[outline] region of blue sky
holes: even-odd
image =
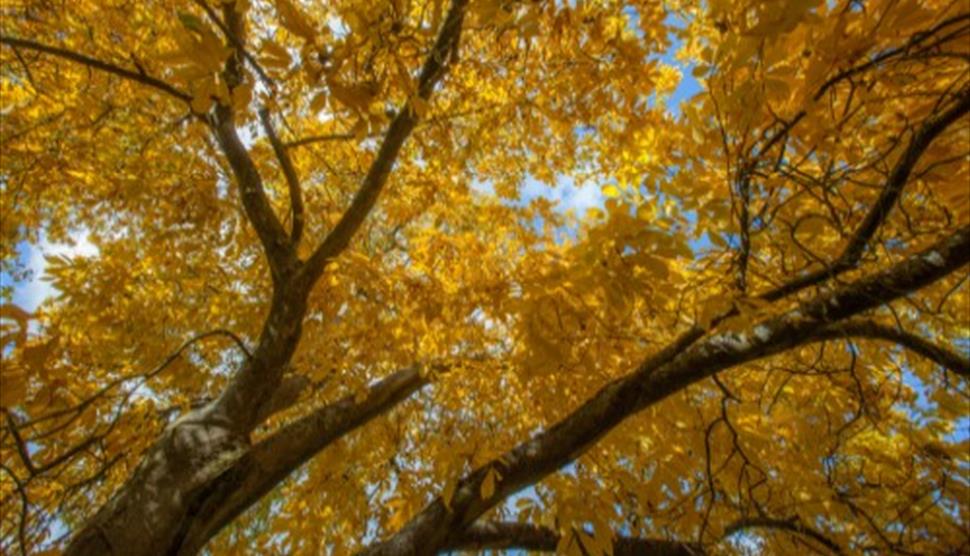
[[[34,311],[44,300],[58,293],[43,277],[45,266],[44,255],[89,256],[97,254],[97,248],[87,240],[84,230],[72,234],[74,245],[56,244],[41,240],[34,244],[22,243],[18,246],[19,264],[29,271],[29,279],[17,282],[8,273],[0,273],[0,285],[12,287],[12,301],[28,311]],[[561,177],[553,189],[533,179],[526,180],[522,185],[520,202],[525,204],[535,199],[544,198],[556,203],[559,211],[572,211],[580,217],[587,209],[603,206],[604,198],[599,183],[578,184],[569,177]],[[682,78],[679,85],[666,101],[666,108],[673,115],[680,115],[680,104],[702,91],[702,86],[692,74],[693,66],[683,64],[673,57],[681,44],[675,36],[671,36],[672,46],[658,58],[663,63],[675,66],[680,70]],[[957,424],[952,439],[959,440],[966,438],[970,429],[970,418],[963,418]],[[536,497],[531,487],[507,499],[506,507],[514,513],[516,499],[523,497]],[[930,408],[932,404],[922,394],[918,405]],[[910,383],[920,393],[922,384]],[[673,24],[673,19],[667,22]]]
[[[12,288],[14,303],[28,311],[34,311],[45,299],[57,295],[57,291],[43,277],[46,266],[44,256],[54,255],[73,256],[89,256],[97,254],[97,248],[87,240],[87,233],[82,230],[72,234],[73,245],[49,243],[43,239],[35,244],[23,242],[18,245],[19,264],[30,271],[27,280],[17,281],[9,274],[0,272],[0,286]],[[537,198],[545,198],[555,203],[561,212],[572,210],[578,216],[583,216],[588,208],[601,207],[605,200],[601,190],[601,184],[588,183],[578,184],[568,177],[561,177],[554,189],[529,178],[522,185],[520,202],[526,204]],[[671,33],[671,47],[657,58],[663,63],[677,67],[683,78],[677,88],[666,101],[666,107],[673,115],[679,115],[681,102],[689,99],[702,90],[701,84],[691,74],[693,66],[683,64],[675,59],[675,55],[681,44],[677,37]],[[630,10],[631,28],[636,29],[636,13]],[[676,26],[676,20],[669,15],[665,23]]]

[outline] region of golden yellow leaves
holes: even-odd
[[[413,112],[418,119],[422,119],[426,117],[430,109],[430,103],[426,100],[418,95],[414,95],[409,99],[408,108],[413,111]]]
[[[484,500],[490,500],[495,493],[497,482],[501,480],[501,475],[494,466],[490,466],[487,471],[481,485],[480,492],[481,498]]]
[[[54,375],[48,364],[58,343],[56,336],[27,334],[31,323],[37,324],[38,314],[30,314],[14,304],[0,304],[0,381],[0,407],[9,408],[26,404],[32,408],[48,409],[53,405],[62,406],[70,402],[71,396],[64,387],[68,383],[61,377]]]
[[[706,330],[711,328],[715,321],[720,322],[718,329],[728,331],[740,331],[749,327],[753,324],[769,317],[777,309],[772,307],[771,303],[757,298],[735,295],[726,292],[706,299],[700,302],[697,317],[697,325]]]
[[[12,361],[4,361],[0,374],[0,407],[8,408],[19,405],[25,401],[27,393],[27,388],[28,376],[26,370],[18,364]]]
[[[291,64],[292,60],[289,51],[272,40],[265,39],[262,43],[260,62],[263,66],[272,70],[287,70]]]
[[[0,407],[8,408],[23,402],[26,396],[28,375],[26,369],[21,365],[8,357],[8,352],[25,346],[27,342],[28,325],[32,315],[28,313],[15,304],[0,304],[0,364]]]
[[[386,524],[387,529],[391,531],[395,531],[405,524],[411,516],[414,502],[406,498],[400,497],[396,497],[388,501],[386,505],[390,512],[390,516]]]
[[[500,0],[476,0],[471,3],[469,8],[473,16],[475,22],[480,25],[491,25],[502,26],[512,21],[515,17],[515,13],[511,5]]]
[[[228,88],[221,76],[223,65],[234,50],[225,44],[208,25],[198,17],[188,12],[179,12],[178,16],[182,28],[175,31],[174,38],[178,45],[175,49],[159,55],[156,58],[174,69],[174,75],[177,80],[188,86],[193,97],[191,105],[193,110],[198,113],[206,113],[216,99],[226,104],[231,102]]]
[[[291,0],[276,0],[276,7],[280,22],[287,30],[302,38],[306,41],[312,43],[316,38],[317,33],[315,29],[315,25],[309,17]]]
[[[816,28],[799,3],[752,18],[751,36],[726,38],[693,61],[709,80],[717,107],[701,98],[684,110],[681,120],[655,116],[647,96],[672,87],[678,78],[675,68],[644,64],[654,41],[668,33],[662,9],[637,21],[606,4],[473,2],[475,27],[462,40],[463,55],[432,107],[413,94],[414,57],[399,51],[424,49],[428,28],[440,26],[444,1],[409,3],[399,36],[389,32],[371,3],[342,2],[313,13],[309,1],[281,0],[260,5],[247,43],[277,85],[285,135],[296,139],[308,131],[345,136],[355,120],[373,125],[388,106],[408,106],[423,122],[402,152],[389,186],[359,239],[317,288],[296,368],[322,377],[348,373],[325,392],[362,396],[374,375],[418,357],[460,359],[455,353],[482,353],[515,363],[455,371],[470,378],[454,385],[435,384],[434,405],[418,399],[402,411],[432,408],[433,423],[388,416],[350,436],[383,457],[354,462],[371,486],[389,474],[388,460],[401,446],[416,446],[403,474],[376,496],[391,509],[382,521],[338,498],[319,532],[298,530],[293,540],[352,546],[376,520],[389,531],[400,527],[441,484],[444,505],[451,506],[463,468],[426,455],[446,447],[441,422],[479,432],[490,418],[509,442],[549,423],[695,319],[704,329],[733,309],[740,314],[721,326],[743,328],[771,315],[764,306],[728,291],[705,300],[736,243],[729,233],[738,209],[727,187],[738,157],[758,150],[750,143],[798,112],[809,88],[844,63],[837,51],[866,49],[865,27],[854,21],[838,42]],[[145,158],[185,182],[143,180],[136,190],[157,196],[161,210],[134,196],[135,186],[110,185],[110,217],[94,217],[86,204],[76,216],[104,227],[121,213],[141,226],[95,269],[52,265],[67,298],[57,314],[99,333],[94,339],[76,333],[72,357],[87,349],[127,363],[148,330],[174,334],[217,326],[251,328],[259,321],[267,280],[246,223],[234,208],[207,219],[185,218],[216,188],[220,207],[236,205],[199,131],[164,139],[197,161],[188,163],[159,148]],[[795,129],[783,157],[776,146],[757,170],[769,173],[776,162],[785,171],[803,155],[809,163],[783,175],[759,176],[751,212],[765,216],[756,226],[755,284],[775,283],[799,269],[808,256],[770,228],[773,224],[824,256],[844,233],[878,189],[880,170],[821,182],[829,154],[835,171],[866,163],[867,145],[849,132],[832,141],[834,126],[825,121],[846,106],[842,89]],[[814,467],[777,447],[798,442],[808,458],[823,458],[821,438],[796,424],[809,412],[817,428],[840,425],[858,407],[841,358],[832,383],[788,383],[765,379],[767,365],[804,372],[811,357],[798,353],[741,369],[756,379],[728,384],[742,402],[727,401],[727,415],[756,464],[779,462],[779,480],[802,508],[819,501],[800,497],[818,484],[787,478],[813,475]],[[632,437],[607,454],[640,471],[657,461],[663,468],[621,481],[622,493],[644,499],[631,507],[658,518],[658,527],[679,526],[646,504],[678,504],[681,489],[704,474],[700,433],[721,409],[721,393],[709,384],[663,408],[662,428]],[[372,141],[291,151],[307,180],[308,231],[321,238],[341,213],[373,155]],[[604,185],[605,206],[576,233],[561,240],[535,220],[556,221],[547,205],[527,211],[454,194],[480,187],[516,197],[524,174],[551,181],[580,176]],[[201,113],[227,98],[239,112],[248,108],[251,82],[229,91],[218,76],[228,59],[228,44],[209,22],[184,14],[176,23],[190,40],[171,63],[194,96],[193,109]],[[207,348],[153,382],[153,393],[182,402],[192,392],[208,393],[211,378],[226,368]],[[965,223],[969,213],[965,174],[943,176],[905,194],[902,206],[919,197],[921,209]],[[2,404],[21,401],[50,348],[22,341],[16,366],[4,365]],[[562,553],[609,554],[609,530],[578,515],[560,530]],[[65,175],[88,189],[114,179],[115,158],[72,166]],[[461,495],[489,499],[502,491],[502,476],[487,468],[477,485]],[[881,96],[919,96],[910,83],[877,81],[864,110]],[[743,460],[731,452],[731,431],[719,424],[712,453],[716,463]],[[940,389],[931,400],[943,416],[961,415],[959,392]],[[525,499],[518,506],[533,523],[551,522],[549,506]],[[709,232],[721,259],[694,254],[687,244]],[[124,130],[132,153],[154,127],[133,123]],[[957,450],[949,443],[927,439],[922,450],[936,461]],[[913,447],[881,446],[876,438],[854,447],[908,456]],[[271,169],[265,173],[270,197],[284,216],[285,202]],[[621,474],[607,463],[590,474],[609,488]],[[75,126],[58,126],[56,131],[89,149],[92,144]],[[873,109],[862,116],[887,137],[895,130]],[[577,483],[549,489],[553,504],[588,485]],[[872,373],[891,384],[895,359],[886,356]],[[266,538],[291,529],[290,517],[271,522]],[[336,11],[341,29],[334,40],[320,40]],[[400,486],[433,466],[436,480]],[[134,275],[106,270],[146,260]],[[883,27],[913,27],[902,13]],[[710,44],[693,26],[681,38]],[[658,34],[649,41],[630,31],[638,25]],[[861,76],[854,98],[867,94],[869,75]],[[912,100],[884,104],[908,114]],[[684,529],[697,526],[688,501]],[[95,388],[111,379],[95,375],[84,382]],[[591,151],[602,157],[602,167],[588,168]],[[795,220],[807,212],[826,216],[831,202],[836,215]],[[85,123],[94,120],[96,106],[83,106]],[[112,452],[131,434],[127,432],[108,443]],[[799,43],[824,50],[805,57]],[[314,504],[301,499],[292,504],[301,513]],[[823,391],[826,404],[803,403]],[[11,96],[4,106],[19,106],[25,96]],[[30,154],[54,149],[40,140]],[[940,370],[922,366],[919,375],[932,377]],[[394,439],[373,431],[396,428]],[[882,394],[866,386],[866,401]],[[874,248],[864,264],[885,254]],[[798,210],[771,211],[782,202]],[[165,266],[169,279],[150,271]]]
[[[758,37],[767,37],[790,32],[801,22],[807,18],[812,17],[817,21],[820,17],[808,11],[820,3],[820,0],[792,0],[783,2],[779,6],[766,4],[762,10],[757,14],[758,21],[755,25],[747,29],[743,34]]]
[[[447,510],[451,511],[451,503],[453,499],[459,477],[457,476],[451,476],[446,482],[442,490],[441,499]]]
[[[216,99],[225,103],[230,102],[229,92],[224,81],[214,76],[213,78],[203,79],[198,86],[193,88],[193,98],[191,104],[192,109],[197,113],[204,114],[210,109]]]
[[[179,62],[187,62],[193,68],[180,75],[187,80],[192,76],[213,74],[220,71],[223,64],[232,52],[231,48],[225,45],[212,29],[195,16],[183,12],[178,15],[187,32],[181,35],[186,40],[172,56],[172,61]]]
[[[11,343],[15,345],[22,344],[26,341],[27,336],[28,322],[33,316],[15,304],[5,303],[0,305],[0,348],[4,349]]]
[[[378,84],[374,82],[363,82],[351,84],[346,84],[334,77],[328,75],[327,80],[327,84],[333,97],[344,106],[350,109],[361,118],[371,114],[370,107],[372,102],[374,101],[379,90]]]
[[[565,498],[561,503],[556,515],[557,521],[561,524],[558,532],[560,536],[555,553],[560,555],[579,556],[612,556],[613,551],[614,530],[607,521],[606,514],[603,507],[598,507],[602,500],[589,500],[589,504],[583,505],[583,497],[574,495]],[[592,523],[592,531],[586,523]]]
[[[964,172],[944,181],[939,185],[939,194],[945,205],[952,212],[957,224],[965,224],[970,221],[970,188],[966,183],[967,174]]]

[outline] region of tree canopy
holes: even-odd
[[[9,0],[0,7],[0,272],[0,351],[0,552],[7,554],[410,554],[511,549],[572,554],[966,554],[970,547],[970,7],[965,0],[329,0],[78,0]],[[56,293],[33,308],[20,299],[35,280],[26,261],[51,245],[90,243],[87,253],[47,254],[43,273]]]

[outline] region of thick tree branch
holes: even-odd
[[[283,275],[288,273],[294,266],[295,261],[290,246],[290,240],[267,198],[261,177],[248,151],[240,139],[236,130],[233,115],[229,107],[220,105],[214,111],[213,128],[221,148],[236,179],[244,209],[259,238],[267,257],[274,281],[280,282]]]
[[[268,76],[256,59],[246,50],[245,45],[239,37],[219,18],[217,13],[203,0],[195,0],[195,2],[206,14],[209,18],[219,29],[236,50],[250,65],[264,84],[271,90],[275,90],[275,83]]]
[[[266,195],[261,177],[247,149],[240,139],[235,127],[235,118],[232,107],[219,103],[213,112],[212,125],[219,144],[229,163],[238,185],[242,202],[247,216],[256,231],[268,260],[271,271],[277,290],[283,281],[284,276],[291,274],[296,266],[295,250],[291,249],[289,238],[273,209]],[[223,4],[225,32],[235,37],[236,44],[241,45],[244,40],[244,24],[234,4]],[[234,55],[227,59],[223,73],[223,79],[231,87],[237,86],[242,78],[240,63]],[[235,51],[239,56],[239,47]]]
[[[323,271],[327,263],[345,249],[374,206],[385,184],[402,146],[417,122],[418,118],[410,100],[398,113],[390,124],[380,148],[349,208],[308,260],[304,271],[308,282],[314,282]],[[452,0],[448,13],[434,45],[420,72],[416,96],[424,101],[429,99],[435,86],[445,73],[448,60],[457,47],[468,0]]]
[[[819,339],[835,339],[857,337],[886,340],[897,344],[926,358],[966,379],[970,379],[970,359],[944,347],[935,344],[915,334],[893,327],[866,320],[851,320],[846,322],[824,328],[813,335]]]
[[[391,125],[380,151],[351,206],[328,236],[304,265],[300,265],[295,250],[266,197],[258,171],[236,131],[231,107],[220,105],[214,110],[214,128],[239,184],[245,209],[263,244],[274,280],[273,301],[254,356],[236,375],[213,405],[210,411],[239,434],[248,434],[258,423],[259,416],[267,414],[264,407],[277,387],[299,339],[310,288],[323,271],[327,260],[342,251],[375,202],[400,148],[416,121],[409,104]],[[444,73],[446,60],[457,43],[467,0],[453,0],[449,15],[421,72],[417,94],[422,98],[429,98],[433,87]],[[242,26],[233,4],[224,4],[224,22],[237,39],[242,40]],[[224,72],[225,81],[230,85],[239,79],[239,62],[230,56]]]
[[[729,526],[725,531],[724,536],[726,537],[741,531],[758,528],[771,529],[795,533],[814,540],[836,555],[844,554],[838,544],[813,528],[807,526],[795,519],[788,520],[766,517],[755,517],[740,520]]]
[[[561,536],[552,529],[535,525],[510,522],[487,522],[473,524],[463,531],[445,550],[482,550],[511,549],[548,552],[555,552]],[[623,536],[619,536],[613,539],[613,556],[633,556],[640,555],[663,556],[699,556],[705,553],[700,545],[693,543]]]
[[[813,340],[812,333],[820,328],[876,307],[936,281],[970,262],[970,227],[964,227],[948,238],[884,271],[850,284],[829,295],[821,295],[782,315],[761,322],[742,333],[725,332],[713,335],[672,357],[661,355],[645,361],[632,374],[606,385],[597,394],[560,422],[498,458],[474,471],[459,482],[448,509],[439,497],[389,539],[363,552],[367,554],[431,554],[450,544],[457,534],[509,495],[540,480],[583,453],[587,448],[628,417],[691,384],[734,366],[778,353]],[[500,474],[491,497],[483,500],[480,495],[482,483],[492,467]]]
[[[357,396],[349,396],[319,409],[281,428],[269,437],[255,445],[229,469],[206,487],[206,496],[198,502],[177,554],[195,554],[220,530],[270,491],[291,473],[331,443],[396,406],[428,383],[417,366],[396,372],[371,386],[365,398],[358,401]]]
[[[300,182],[288,152],[279,139],[273,127],[269,112],[265,108],[258,111],[264,129],[270,142],[287,182],[293,221],[290,236],[291,244],[295,247],[299,244],[304,226],[304,207]]]
[[[859,263],[866,247],[897,201],[915,165],[934,139],[970,110],[970,88],[964,88],[957,96],[957,100],[945,111],[927,119],[914,134],[900,157],[895,164],[879,197],[856,229],[840,256],[826,268],[806,274],[760,296],[764,300],[775,301],[836,276],[855,267]]]
[[[298,263],[288,237],[268,201],[257,168],[237,133],[231,107],[219,103],[210,115],[209,122],[235,176],[247,216],[254,227],[266,253],[274,282],[272,302],[256,348],[217,399],[207,406],[189,411],[166,429],[143,457],[140,465],[113,497],[73,535],[66,552],[75,555],[115,553],[135,554],[166,553],[179,546],[208,486],[249,451],[249,434],[267,412],[301,335],[301,328],[306,309],[307,287],[295,287],[292,280]],[[236,4],[223,4],[225,24],[236,37],[242,38],[243,22],[235,10]],[[239,62],[230,55],[223,72],[224,81],[231,88],[239,85],[241,78]],[[90,64],[125,77],[132,73],[102,64]],[[165,84],[145,78],[139,79],[171,93]],[[63,57],[85,63],[88,59],[72,54],[57,53]]]
[[[160,440],[145,457],[132,479],[73,537],[67,553],[88,555],[115,554],[195,554],[224,526],[261,498],[303,463],[332,442],[392,408],[427,383],[416,366],[395,373],[372,386],[363,400],[350,396],[321,408],[281,429],[254,446],[250,446],[209,416],[219,413],[207,407],[187,414],[168,427]],[[196,444],[190,442],[201,438],[206,441]]]
[[[85,399],[73,406],[53,411],[39,416],[25,423],[21,424],[21,428],[30,428],[57,418],[73,414],[72,419],[79,417],[88,407],[116,387],[130,381],[139,380],[143,384],[166,369],[173,362],[180,357],[182,353],[194,344],[204,339],[216,336],[225,336],[231,339],[239,349],[247,358],[251,358],[252,354],[238,335],[226,329],[216,329],[204,333],[198,334],[187,340],[161,362],[151,370],[144,373],[116,378]]]
[[[191,102],[192,96],[159,79],[138,71],[134,71],[63,48],[48,45],[30,40],[0,35],[0,44],[5,44],[16,47],[48,54],[121,77],[156,89],[185,102]]]

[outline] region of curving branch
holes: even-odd
[[[511,522],[486,522],[473,524],[467,528],[450,544],[444,547],[444,550],[480,550],[513,549],[546,552],[555,552],[561,537],[557,532],[547,527]],[[700,556],[706,553],[702,546],[696,543],[674,541],[662,539],[642,538],[626,536],[618,536],[613,539],[613,556],[624,556],[648,555],[655,556]]]
[[[821,339],[838,339],[850,337],[859,337],[871,339],[879,339],[893,342],[928,359],[966,379],[970,379],[970,359],[949,349],[935,344],[924,338],[912,333],[893,327],[867,320],[851,320],[846,322],[824,328],[815,333],[814,337]]]
[[[394,373],[372,385],[362,400],[352,395],[322,407],[281,428],[255,445],[229,469],[206,485],[204,497],[195,502],[195,510],[186,525],[186,531],[177,554],[196,554],[206,542],[274,488],[291,473],[333,442],[392,409],[429,383],[419,366],[413,366]],[[436,367],[435,372],[444,371],[443,367]]]
[[[386,183],[391,170],[404,143],[419,120],[411,100],[407,102],[391,122],[376,156],[350,205],[338,222],[306,262],[305,273],[307,280],[312,283],[319,277],[330,260],[337,256],[345,249],[372,209]],[[422,68],[419,76],[416,97],[426,102],[431,96],[434,88],[443,76],[458,46],[463,21],[468,0],[452,0],[450,8],[433,47]]]
[[[267,414],[268,395],[276,390],[299,340],[309,292],[330,259],[344,249],[375,203],[403,143],[416,123],[415,113],[408,104],[392,123],[378,154],[350,207],[335,227],[307,261],[301,264],[294,248],[267,199],[259,173],[236,131],[231,107],[220,105],[214,110],[213,126],[237,179],[247,214],[257,231],[269,261],[274,283],[272,304],[251,363],[240,370],[214,403],[211,411],[230,423],[236,434],[248,434],[258,423],[259,417]],[[418,96],[427,99],[446,69],[446,62],[457,44],[467,0],[453,0],[452,7],[435,44],[424,65],[419,78]],[[242,37],[242,24],[232,4],[224,4],[224,22],[237,37]],[[226,62],[225,77],[227,83],[233,83],[238,76],[239,64],[232,57]]]
[[[274,279],[278,282],[292,264],[292,257],[289,238],[273,209],[266,195],[261,177],[245,146],[240,139],[236,130],[233,115],[227,106],[218,106],[215,111],[213,126],[219,144],[232,170],[239,188],[243,207],[263,246]]]
[[[118,76],[153,88],[185,102],[191,102],[192,96],[161,80],[140,71],[133,71],[68,49],[57,47],[26,39],[0,35],[0,44],[5,44],[10,46],[39,52],[51,55]]]
[[[284,143],[285,148],[294,148],[307,145],[324,142],[341,141],[347,141],[355,139],[356,135],[352,133],[332,133],[334,134],[315,135],[302,138]]]
[[[362,553],[372,555],[431,554],[450,544],[462,530],[511,494],[535,483],[577,457],[625,419],[691,384],[734,366],[769,356],[812,341],[814,331],[881,305],[935,282],[970,262],[970,226],[965,226],[951,236],[886,270],[861,279],[827,295],[821,295],[782,315],[765,320],[740,333],[725,332],[713,335],[671,356],[664,352],[647,360],[625,377],[608,384],[563,420],[467,475],[457,485],[449,507],[438,497],[393,536]],[[493,494],[484,500],[480,495],[482,482],[492,469],[499,471]]]
[[[241,338],[230,330],[224,329],[214,329],[194,336],[188,339],[151,370],[144,373],[114,379],[92,395],[73,406],[53,411],[19,425],[22,428],[29,428],[60,417],[73,414],[77,417],[92,404],[114,388],[129,381],[138,380],[143,384],[163,371],[178,358],[192,345],[202,340],[216,336],[225,336],[231,339],[240,351],[249,359],[253,356]]]
[[[757,528],[779,530],[794,533],[811,539],[824,547],[834,554],[839,555],[844,554],[839,545],[818,531],[802,523],[795,518],[786,520],[768,517],[755,517],[742,519],[732,524],[725,529],[724,538],[744,530]]]
[[[842,252],[836,260],[825,268],[806,274],[759,296],[766,301],[775,301],[839,275],[857,266],[867,246],[896,203],[913,169],[920,158],[934,140],[952,124],[970,111],[970,87],[966,87],[958,94],[955,102],[946,110],[927,119],[913,135],[904,151],[894,166],[880,195],[863,220],[856,229]]]
[[[304,207],[300,182],[288,152],[274,130],[269,112],[264,108],[259,110],[259,115],[262,125],[276,156],[288,185],[293,222],[290,235],[290,242],[295,247],[299,244],[304,226]]]
[[[236,179],[244,209],[262,244],[274,281],[278,284],[284,281],[284,277],[291,274],[296,265],[296,258],[288,236],[278,218],[267,197],[262,179],[248,150],[239,138],[235,125],[235,116],[232,107],[219,103],[213,111],[211,125],[221,148]],[[226,33],[233,36],[237,45],[242,45],[244,26],[234,4],[223,4],[223,17]],[[230,56],[223,71],[223,80],[232,87],[238,85],[242,77],[240,64],[234,56]]]

